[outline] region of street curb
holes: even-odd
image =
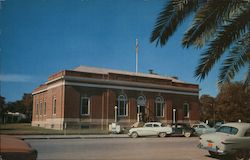
[[[49,136],[20,136],[21,138],[25,140],[38,139],[107,139],[111,138],[109,139],[114,138],[129,138],[129,136],[127,135],[101,135],[95,136],[89,135],[83,136],[85,135],[79,136],[69,136],[71,135],[67,136],[68,135],[62,136],[54,136],[56,135],[51,136],[47,135]]]

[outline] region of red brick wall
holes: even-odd
[[[48,90],[44,92],[38,93],[33,96],[33,114],[32,121],[43,121],[47,119],[45,118],[59,118],[63,117],[64,110],[63,106],[64,106],[63,96],[64,98],[64,89],[61,85],[60,87],[53,88]],[[56,99],[56,115],[53,115],[52,112],[52,105],[54,96]],[[36,114],[36,106],[38,102],[39,113],[38,113],[39,115]],[[46,116],[44,113],[44,103],[46,100]],[[40,113],[40,102],[42,102],[42,113]]]
[[[79,118],[80,116],[80,92],[79,92],[74,88],[76,87],[69,86],[65,86],[65,108],[64,117],[67,118]]]
[[[64,91],[64,87],[60,87],[52,88],[45,92],[34,95],[33,111],[33,121],[41,121],[47,118],[70,118],[93,119],[107,119],[107,117],[110,119],[114,119],[114,107],[116,104],[117,95],[122,92],[119,90],[103,89],[99,89],[79,87],[69,86],[65,86],[65,94]],[[161,94],[165,101],[164,117],[157,120],[172,120],[172,116],[173,108],[177,108],[177,116],[178,120],[198,120],[200,119],[200,109],[199,105],[198,96],[177,95],[171,94]],[[128,101],[128,116],[122,119],[132,120],[137,120],[137,99],[142,93],[138,91],[123,91],[127,95]],[[143,92],[143,95],[145,95],[147,100],[147,111],[146,111],[151,119],[156,120],[155,113],[155,104],[154,106],[155,97],[159,95],[159,93],[155,93]],[[90,112],[90,116],[80,116],[80,101],[81,95],[90,97],[91,101]],[[36,115],[36,104],[38,103],[40,110],[40,101],[42,101],[44,106],[44,100],[46,100],[46,116],[42,115]],[[183,104],[187,102],[190,106],[190,118],[186,119],[183,116]],[[53,97],[56,97],[57,103],[57,108],[56,115],[52,115],[52,105]]]

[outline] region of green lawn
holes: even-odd
[[[73,129],[65,131],[56,130],[50,129],[46,129],[44,128],[31,126],[31,124],[29,123],[15,123],[13,124],[0,124],[0,134],[17,135],[62,135],[66,133],[67,134],[71,135],[75,135],[94,134],[107,134],[108,132],[107,130],[95,129]]]

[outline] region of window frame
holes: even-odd
[[[40,115],[39,114],[39,103],[36,103],[36,116]]]
[[[43,114],[42,115],[43,111],[43,106],[42,108],[43,104],[42,106],[42,101],[40,101],[39,110],[39,115],[42,116]]]
[[[45,99],[44,104],[43,112],[45,116],[47,113],[47,104]]]
[[[239,129],[235,127],[229,126],[222,126],[215,131],[217,132],[224,133],[225,134],[236,135],[238,133]]]
[[[52,104],[52,115],[56,115],[56,109],[57,111],[56,107],[57,107],[56,101],[57,103],[56,97],[53,97]]]
[[[128,115],[128,103],[127,96],[124,94],[120,94],[117,98],[117,110],[118,114],[117,112],[118,117],[127,117]],[[123,108],[123,113],[125,114],[121,114],[121,103],[122,101],[124,105]],[[124,98],[121,98],[122,97]]]
[[[145,124],[145,126],[143,127],[148,128],[152,128],[153,126],[153,124]]]
[[[183,106],[183,114],[184,118],[190,118],[190,107],[189,103],[184,103]],[[185,116],[185,107],[187,107],[187,113]]]
[[[164,117],[165,115],[165,102],[163,97],[161,96],[157,96],[155,99],[154,106],[155,104],[155,116],[158,117]],[[158,115],[158,107],[160,107],[160,113],[162,114]]]
[[[80,115],[83,116],[89,116],[90,114],[90,105],[91,101],[90,103],[90,97],[84,96],[81,97],[80,106]],[[88,103],[87,106],[88,104],[87,109],[87,113],[83,113],[83,100],[86,100],[86,98]]]

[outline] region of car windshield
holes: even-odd
[[[217,132],[226,133],[226,134],[230,134],[234,135],[238,133],[238,129],[234,127],[227,126],[223,126],[219,128],[215,131]]]

